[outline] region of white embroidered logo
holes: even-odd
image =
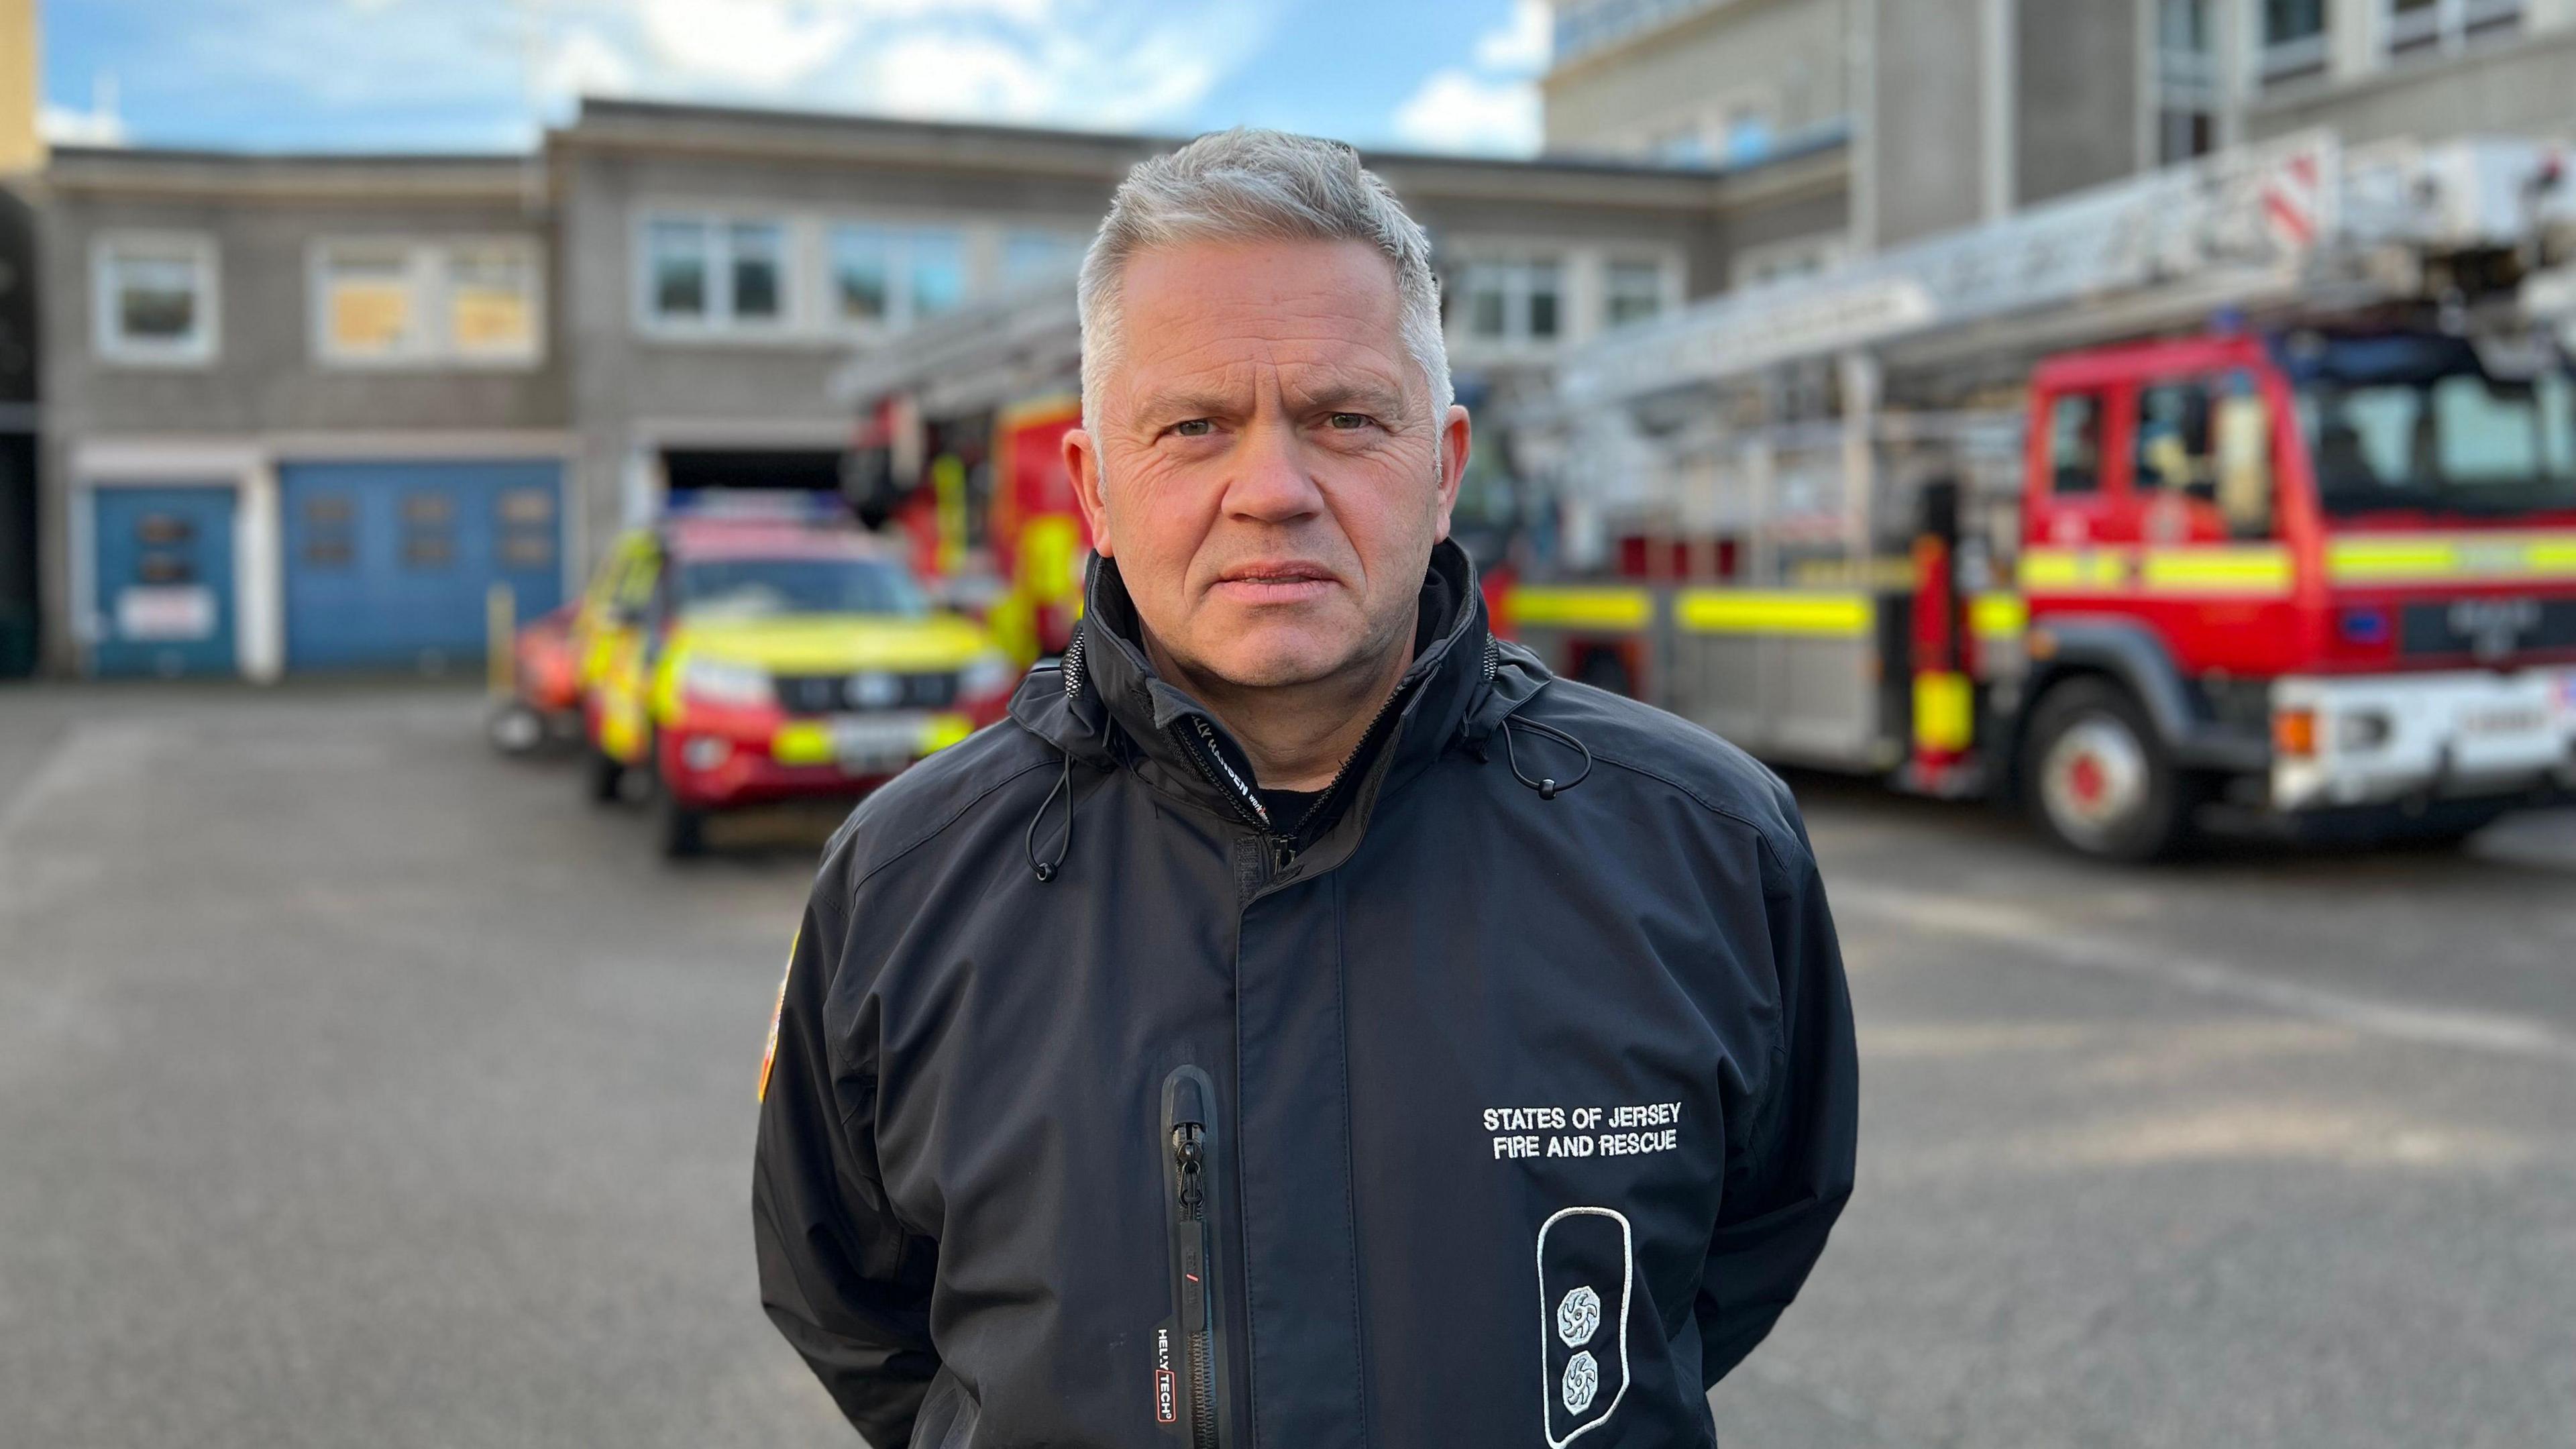
[[[1570,1348],[1579,1348],[1590,1341],[1600,1325],[1601,1303],[1598,1295],[1590,1285],[1582,1285],[1567,1293],[1556,1309],[1556,1326],[1559,1337]]]
[[[1590,1352],[1578,1352],[1567,1363],[1561,1384],[1562,1401],[1569,1414],[1581,1414],[1591,1406],[1598,1387],[1598,1366]]]

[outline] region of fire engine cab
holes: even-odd
[[[1842,274],[1737,293],[1596,345],[1564,377],[1565,532],[1617,540],[1618,578],[1563,577],[1513,590],[1508,621],[1560,671],[1637,692],[1777,761],[1879,774],[1910,790],[2014,800],[2069,848],[2119,860],[2164,854],[2205,824],[2266,827],[2298,834],[2465,834],[2509,809],[2576,791],[2576,379],[2544,304],[2576,255],[2576,191],[2550,148],[2506,140],[2354,149],[2317,134],[2201,161],[1874,258]]]

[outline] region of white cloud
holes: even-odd
[[[1535,155],[1543,140],[1542,100],[1535,78],[1546,68],[1552,48],[1551,12],[1545,0],[1513,0],[1505,22],[1479,35],[1472,45],[1472,66],[1448,66],[1432,71],[1390,117],[1395,134],[1406,144],[1432,151],[1514,156]]]
[[[1478,68],[1504,74],[1535,74],[1547,68],[1552,52],[1552,18],[1547,0],[1513,0],[1511,15],[1505,24],[1478,36],[1473,53]]]
[[[71,146],[121,146],[127,143],[127,133],[122,119],[112,111],[82,110],[49,103],[40,107],[38,120],[40,133],[49,144]]]
[[[1491,79],[1454,67],[1435,72],[1393,113],[1394,131],[1403,142],[1425,150],[1528,157],[1539,150],[1542,130],[1541,99],[1535,82],[1527,79]]]
[[[657,61],[674,72],[698,74],[722,83],[772,89],[804,81],[840,55],[859,28],[855,7],[825,7],[800,0],[643,0],[641,16],[644,35]]]
[[[614,95],[632,92],[637,86],[636,68],[628,56],[594,29],[579,27],[549,38],[545,50],[537,62],[533,82],[539,94],[549,100],[567,99],[587,94]]]

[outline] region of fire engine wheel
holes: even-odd
[[[2025,794],[2039,823],[2062,844],[2081,854],[2109,860],[2142,861],[2168,854],[2182,843],[2188,826],[2188,804],[2183,784],[2141,708],[2125,690],[2107,680],[2084,677],[2058,686],[2043,699],[2034,719],[2025,756]]]

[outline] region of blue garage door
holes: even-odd
[[[486,647],[486,593],[495,581],[511,585],[520,619],[552,609],[561,600],[561,465],[531,462],[310,463],[281,468],[286,534],[287,664],[294,669],[393,667],[437,670],[481,659]]]
[[[98,632],[91,660],[95,672],[107,675],[169,675],[236,672],[233,542],[234,490],[228,486],[125,487],[100,487],[93,492]]]

